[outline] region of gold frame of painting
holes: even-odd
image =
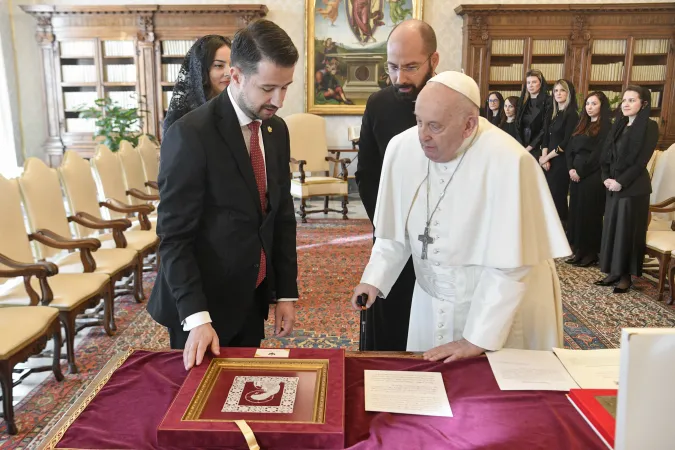
[[[379,7],[369,20],[369,24],[354,25],[350,27],[349,12],[349,5],[358,0],[306,0],[305,17],[305,108],[306,112],[321,115],[359,115],[363,114],[368,96],[382,88],[389,80],[383,69],[386,58],[386,42],[375,51],[357,51],[341,46],[342,53],[329,37],[321,44],[325,57],[334,53],[325,53],[325,42],[330,40],[336,51],[335,56],[330,62],[324,59],[325,63],[331,67],[317,68],[316,35],[316,28],[315,18],[319,11],[325,21],[338,21],[341,14],[346,19],[347,31],[352,33],[354,39],[363,45],[375,40],[373,36],[381,24],[389,27],[399,19],[423,19],[423,0],[371,0],[371,12],[374,6]],[[336,87],[326,91],[333,97],[328,99],[316,90],[316,80],[319,75],[329,84]],[[338,73],[339,58],[352,60],[342,63],[342,71]],[[389,14],[385,16],[385,5],[389,6],[388,10]],[[381,23],[372,28],[373,20]],[[317,10],[317,2],[321,5],[321,11]],[[348,97],[353,95],[358,104]],[[345,79],[343,91],[341,78]]]

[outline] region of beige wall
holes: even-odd
[[[19,112],[25,153],[29,156],[40,156],[41,145],[46,135],[46,124],[38,48],[34,38],[35,20],[18,9],[18,4],[99,4],[97,0],[9,0],[14,30],[13,43],[17,58],[16,70],[20,76],[14,77],[19,86],[10,86],[11,90],[17,93],[18,103],[12,110]],[[639,3],[641,0],[579,0],[575,1],[495,0],[425,0],[424,17],[436,31],[439,43],[440,61],[439,70],[457,70],[461,68],[461,18],[454,13],[454,8],[460,4],[495,4],[600,3]],[[276,22],[288,32],[303,56],[305,49],[304,23],[305,19],[305,0],[200,0],[196,1],[176,0],[111,0],[100,3],[115,4],[216,4],[263,3],[269,7],[268,18]],[[329,146],[348,147],[346,126],[360,124],[360,116],[333,116],[327,118]],[[302,63],[296,71],[294,83],[289,90],[285,105],[280,112],[281,116],[304,111],[304,93],[305,73]],[[652,2],[666,3],[672,0],[652,0]]]

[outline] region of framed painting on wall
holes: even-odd
[[[368,97],[373,93],[389,85],[390,81],[385,71],[387,37],[395,25],[406,19],[423,19],[423,0],[306,0],[306,112],[325,115],[359,115],[363,113]]]

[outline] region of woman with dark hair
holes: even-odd
[[[539,163],[544,169],[549,188],[561,222],[565,228],[568,216],[568,196],[570,180],[566,162],[564,157],[558,157],[566,151],[570,139],[579,119],[575,89],[572,83],[561,78],[555,84],[553,90],[554,101],[551,115],[547,115],[545,122],[545,132],[542,144],[542,155],[539,159]]]
[[[219,94],[230,84],[230,52],[231,42],[229,38],[217,35],[207,35],[197,40],[186,54],[175,83],[171,100],[163,125],[163,135],[173,123],[184,115],[200,106]]]
[[[495,91],[489,93],[488,98],[486,101],[484,109],[484,117],[494,125],[499,127],[501,123],[505,121],[505,117],[503,109],[504,103],[504,99],[501,93]]]
[[[519,98],[515,96],[511,96],[504,100],[504,111],[503,120],[500,124],[499,127],[522,144],[522,140],[519,134],[516,121]]]
[[[600,158],[605,140],[610,130],[612,113],[608,98],[600,91],[594,91],[586,97],[581,117],[570,138],[567,151],[565,152],[569,176],[572,182],[570,188],[570,199],[567,232],[569,242],[575,256],[565,261],[570,264],[587,267],[597,262],[600,250],[605,202],[605,188],[602,181],[600,169]]]
[[[541,155],[541,146],[545,131],[545,117],[550,114],[551,103],[551,99],[547,92],[548,86],[544,77],[541,71],[534,69],[530,69],[526,74],[526,80],[519,99],[517,120],[517,128],[522,140],[522,145],[538,160]]]
[[[601,162],[602,178],[607,191],[607,195],[600,253],[600,269],[609,275],[594,284],[604,286],[616,285],[613,293],[626,293],[631,285],[631,275],[641,276],[644,257],[651,185],[649,174],[646,167],[655,149],[659,136],[658,125],[650,119],[651,105],[651,92],[646,88],[629,85],[624,92],[621,105],[623,117],[614,122],[604,149]]]

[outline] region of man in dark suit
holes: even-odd
[[[183,348],[185,369],[200,364],[207,349],[218,355],[220,346],[258,347],[264,336],[264,322],[271,303],[275,303],[275,335],[286,336],[292,331],[295,318],[294,303],[298,296],[297,281],[296,224],[290,189],[289,164],[290,152],[288,131],[284,121],[274,114],[282,105],[298,59],[298,52],[288,35],[278,25],[266,20],[251,23],[234,36],[231,55],[231,84],[220,95],[176,121],[169,129],[162,142],[159,181],[161,202],[158,208],[157,232],[161,239],[159,250],[161,264],[147,309],[155,320],[169,329],[171,348]]]

